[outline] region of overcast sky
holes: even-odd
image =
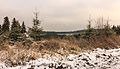
[[[87,20],[89,17],[90,14],[93,19],[103,16],[105,18],[109,17],[111,20],[111,25],[115,24],[116,25],[120,25],[120,0],[0,0],[0,21],[1,25],[3,22],[3,18],[6,16],[8,16],[11,22],[14,17],[19,20],[20,24],[23,21],[25,21],[25,23],[28,27],[32,26],[32,19],[34,15],[33,16],[33,11],[34,13],[36,6],[39,12],[39,18],[42,22],[41,26],[45,29],[43,30],[56,31],[71,31],[75,30],[84,29],[88,23]]]

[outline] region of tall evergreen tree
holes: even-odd
[[[23,21],[21,28],[21,33],[26,33],[26,27]]]
[[[12,31],[17,28],[18,29],[20,29],[20,26],[19,21],[18,21],[14,18],[12,23],[11,28]]]
[[[39,27],[41,22],[40,21],[38,18],[38,12],[33,13],[35,14],[35,18],[33,18],[33,24],[34,26],[32,27],[38,28]]]
[[[15,40],[17,40],[20,36],[21,31],[21,27],[18,20],[17,22],[15,18],[14,17],[11,27],[11,32],[9,36],[11,38]]]
[[[9,23],[9,19],[10,18],[6,17],[4,18],[4,22],[2,26],[2,31],[4,32],[8,32],[9,31],[10,21]]]
[[[33,27],[31,28],[29,28],[29,35],[36,40],[40,40],[42,28],[39,27],[41,23],[41,22],[38,18],[38,12],[33,13],[35,14],[35,18],[33,18]]]

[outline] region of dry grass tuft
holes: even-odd
[[[11,42],[9,41],[1,42],[0,45],[0,61],[1,61],[5,62],[7,66],[14,66],[21,65],[25,65],[25,62],[29,62],[30,60],[34,60],[39,58],[47,54],[54,55],[57,53],[58,54],[64,56],[66,56],[70,54],[78,54],[84,51],[93,50],[91,49],[98,48],[103,48],[107,49],[112,48],[118,48],[116,47],[120,46],[120,36],[111,36],[109,37],[103,36],[101,37],[96,37],[88,39],[81,38],[79,39],[72,38],[68,39],[58,39],[56,38],[52,39],[48,39],[39,41],[35,41],[31,44],[26,44],[25,46],[21,43],[23,42],[17,42],[13,44],[15,45],[8,44]]]

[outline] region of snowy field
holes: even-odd
[[[67,57],[63,59],[65,60],[60,60],[59,58],[61,57],[57,56],[45,58],[42,58],[42,57],[36,60],[28,62],[27,61],[25,66],[10,67],[6,67],[4,63],[1,62],[0,65],[0,69],[120,69],[120,48],[116,49],[111,49],[109,50],[99,49],[100,48],[96,49],[88,53],[86,52],[87,53],[82,53],[78,55],[71,54]]]

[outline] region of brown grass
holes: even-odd
[[[3,61],[4,62],[9,66],[26,65],[25,64],[26,61],[34,60],[44,55],[45,54],[52,54],[54,55],[56,53],[62,55],[62,56],[67,55],[71,53],[72,54],[76,54],[80,53],[84,51],[91,50],[97,48],[103,48],[107,49],[112,48],[116,48],[120,46],[120,36],[108,36],[110,37],[104,36],[100,36],[102,37],[96,37],[88,39],[81,38],[77,39],[73,38],[67,39],[56,39],[58,38],[50,39],[45,39],[40,41],[36,41],[34,42],[30,45],[28,45],[29,43],[24,46],[23,44],[22,46],[22,42],[17,42],[13,45],[9,44],[10,41],[1,42],[0,45],[0,61]]]

